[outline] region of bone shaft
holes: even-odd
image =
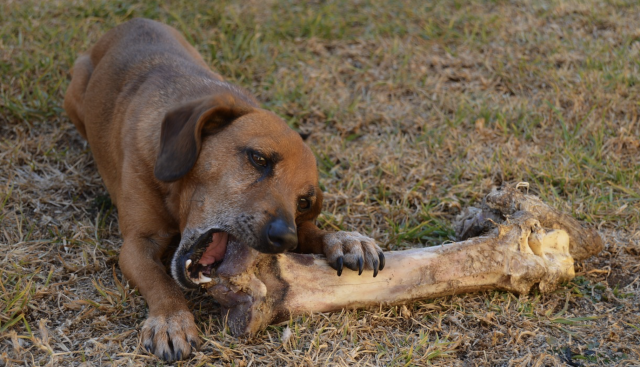
[[[504,257],[509,255],[491,249],[495,246],[495,241],[474,239],[452,245],[385,253],[387,266],[374,279],[371,272],[365,272],[359,277],[356,272],[345,270],[340,278],[336,275],[336,271],[327,265],[325,260],[316,258],[311,264],[306,264],[291,255],[283,255],[278,257],[279,279],[287,285],[286,296],[282,302],[273,302],[282,310],[274,313],[285,317],[310,312],[325,312],[343,309],[397,304],[415,300],[495,288],[511,290],[505,272]]]

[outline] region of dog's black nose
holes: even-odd
[[[298,238],[295,229],[287,225],[285,221],[281,219],[276,219],[270,223],[267,232],[267,236],[269,243],[275,252],[282,252],[295,249],[298,243]]]

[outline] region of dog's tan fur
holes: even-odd
[[[142,329],[142,341],[149,351],[166,360],[185,358],[199,343],[198,331],[179,284],[166,271],[160,259],[173,240],[185,249],[210,228],[222,228],[240,241],[259,250],[263,235],[260,230],[276,217],[297,230],[297,251],[325,254],[330,264],[341,271],[342,264],[351,269],[383,269],[381,251],[374,241],[355,233],[328,233],[317,228],[314,222],[321,209],[322,199],[314,155],[298,135],[273,113],[260,108],[255,98],[241,88],[225,82],[221,76],[211,71],[196,50],[173,28],[150,20],[135,19],[113,29],[103,36],[91,50],[77,59],[72,71],[72,81],[65,95],[64,108],[82,136],[88,141],[100,173],[118,211],[123,243],[119,260],[122,272],[140,291],[149,305],[150,314]],[[263,175],[252,166],[242,149],[247,147],[279,157],[272,172]],[[308,210],[299,210],[300,198],[308,198],[312,204]],[[181,272],[180,263],[173,271]]]

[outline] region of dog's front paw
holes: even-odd
[[[152,315],[146,320],[142,329],[142,341],[143,345],[147,351],[166,361],[180,360],[187,357],[191,352],[197,350],[200,341],[192,313],[188,311],[178,311],[167,315]]]
[[[384,269],[385,259],[382,251],[373,239],[362,235],[357,232],[347,232],[342,231],[326,234],[323,239],[323,249],[329,263],[336,270],[339,277],[342,274],[343,266],[362,274],[363,269],[372,270],[375,278],[380,270]]]

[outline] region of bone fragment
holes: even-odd
[[[270,324],[280,322],[306,313],[336,311],[342,309],[401,304],[406,302],[449,295],[495,289],[525,294],[536,284],[542,292],[552,291],[560,284],[575,277],[573,252],[584,258],[601,250],[601,241],[596,231],[584,230],[578,221],[574,223],[546,208],[544,203],[534,200],[532,205],[527,204],[528,197],[513,195],[521,193],[504,190],[503,194],[515,196],[511,201],[489,194],[485,201],[495,206],[489,207],[496,220],[486,235],[440,246],[399,251],[385,252],[387,266],[374,279],[369,271],[358,276],[356,272],[344,271],[340,278],[320,255],[285,254],[273,255],[262,254],[235,243],[229,243],[231,247],[207,290],[223,307],[231,332],[236,335],[253,334]],[[568,228],[545,229],[538,215],[547,221],[560,218],[558,223],[544,222],[551,228],[569,224]],[[468,217],[477,219],[482,210]],[[503,215],[502,206],[509,208]]]

